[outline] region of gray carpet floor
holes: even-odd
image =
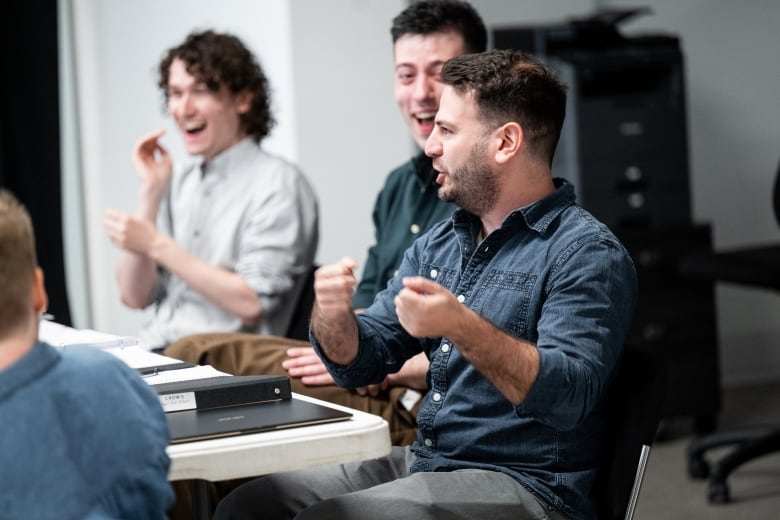
[[[707,501],[708,482],[689,478],[687,474],[686,449],[692,437],[689,428],[678,428],[679,432],[670,439],[656,441],[651,452],[635,515],[633,520],[749,520],[780,519],[780,453],[769,455],[748,463],[736,470],[728,480],[731,497],[730,503],[712,505]],[[775,384],[727,389],[723,395],[723,409],[719,419],[720,428],[739,426],[775,424],[780,425],[780,382]],[[718,449],[706,458],[715,458],[728,450]]]

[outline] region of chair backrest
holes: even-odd
[[[608,394],[605,463],[600,473],[594,491],[599,520],[627,520],[632,518],[650,447],[653,443],[660,420],[666,387],[666,366],[661,354],[634,347],[626,347],[616,375],[611,384]]]
[[[314,273],[319,266],[313,265],[306,274],[306,279],[297,301],[295,309],[287,332],[286,337],[301,340],[308,341],[309,337],[308,333],[310,323],[311,313],[315,297],[314,288]]]
[[[780,224],[780,163],[778,166],[775,176],[775,180],[773,194],[773,208],[775,217],[779,226]]]

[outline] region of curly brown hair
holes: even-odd
[[[252,93],[252,103],[250,109],[240,116],[242,128],[258,143],[269,134],[275,123],[270,107],[270,88],[267,78],[255,57],[247,48],[240,39],[232,35],[207,30],[189,34],[183,43],[168,50],[159,65],[159,74],[158,85],[162,90],[167,105],[168,99],[168,83],[171,64],[176,58],[183,61],[189,74],[206,84],[211,91],[217,92],[224,84],[233,95],[246,91]]]

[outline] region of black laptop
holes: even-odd
[[[293,398],[209,409],[180,411],[166,413],[172,444],[239,435],[347,420],[353,414],[325,406]]]

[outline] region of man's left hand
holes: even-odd
[[[437,283],[422,277],[405,277],[402,282],[405,287],[395,296],[396,313],[402,326],[414,337],[427,337],[446,336],[458,322],[458,317],[463,308],[461,304],[452,293]]]
[[[113,243],[124,250],[142,254],[148,254],[157,236],[157,231],[154,225],[150,222],[124,213],[109,209],[104,212],[104,225],[107,235]]]

